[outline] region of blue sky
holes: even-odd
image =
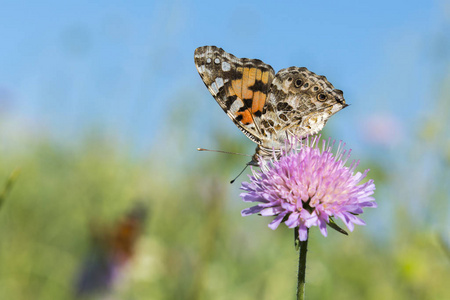
[[[211,114],[204,122],[219,122],[228,130],[234,126],[223,114],[201,82],[193,63],[193,52],[196,47],[204,45],[217,45],[239,57],[258,58],[270,64],[277,70],[293,65],[306,67],[315,73],[326,75],[336,88],[343,89],[345,98],[351,106],[334,117],[329,123],[333,133],[343,138],[357,139],[362,120],[373,114],[389,115],[408,129],[418,114],[426,112],[429,102],[425,101],[433,89],[435,67],[432,57],[439,46],[437,39],[448,41],[448,10],[443,1],[228,1],[220,2],[200,1],[1,1],[0,20],[0,101],[7,130],[28,131],[49,134],[64,138],[82,133],[92,125],[99,126],[134,143],[152,143],[173,109],[182,106],[198,106],[196,119]],[[197,142],[202,142],[201,137],[196,136]]]

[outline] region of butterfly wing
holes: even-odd
[[[257,59],[238,58],[220,48],[213,46],[204,46],[196,49],[194,56],[196,67],[204,83],[219,104],[240,130],[246,134],[251,140],[258,144],[262,144],[265,134],[261,129],[261,118],[271,84],[275,75],[273,68]]]
[[[308,135],[315,134],[322,130],[330,116],[347,106],[343,97],[343,92],[334,88],[332,84],[323,76],[317,75],[303,67],[291,67],[279,71],[276,75],[272,83],[268,96],[267,102],[263,112],[263,121],[262,125],[266,130],[266,141],[276,148],[282,146],[286,137],[291,136],[304,137]]]

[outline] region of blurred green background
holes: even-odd
[[[359,171],[370,168],[369,177],[375,179],[378,209],[369,209],[361,216],[368,224],[345,237],[333,231],[325,239],[315,228],[311,232],[306,279],[307,299],[449,299],[450,271],[450,4],[446,1],[323,1],[316,3],[289,1],[269,3],[234,1],[212,3],[197,1],[44,1],[36,3],[0,0],[0,177],[3,181],[0,196],[0,299],[75,299],[76,282],[94,246],[92,223],[112,232],[138,199],[148,207],[148,216],[130,259],[116,273],[114,282],[105,290],[85,296],[94,299],[294,299],[296,282],[297,260],[292,231],[282,225],[275,232],[266,227],[271,218],[239,216],[242,209],[250,206],[239,199],[239,183],[247,179],[248,170],[232,185],[228,184],[249,160],[245,157],[196,152],[197,146],[253,154],[254,146],[226,117],[202,83],[192,60],[195,47],[214,44],[240,57],[260,58],[278,70],[292,65],[305,66],[316,73],[326,75],[352,105],[329,120],[323,134],[346,142],[355,159],[361,159]]]

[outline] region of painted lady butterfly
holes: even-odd
[[[265,158],[273,156],[272,151],[279,151],[285,144],[285,140],[290,136],[303,137],[317,133],[322,130],[329,117],[348,106],[345,102],[342,91],[334,88],[325,76],[319,76],[303,67],[291,67],[281,70],[276,74],[271,66],[257,59],[238,58],[220,48],[213,46],[204,46],[196,49],[194,56],[196,67],[203,81],[218,103],[241,131],[257,144],[256,150],[249,164],[256,165],[258,156]]]

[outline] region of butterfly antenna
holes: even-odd
[[[239,153],[225,151],[219,150],[213,150],[201,148],[197,148],[197,151],[202,151],[215,152],[229,154],[239,155],[244,156],[251,157],[251,155]]]
[[[213,150],[201,148],[197,148],[198,151],[204,151],[215,152],[229,154],[241,155],[242,156],[252,157],[253,156],[245,154],[239,153],[231,152],[219,150]],[[236,180],[246,169],[249,165],[251,163],[248,163],[244,168],[234,179],[230,181],[230,184],[233,184]]]
[[[236,180],[246,169],[249,165],[250,164],[246,164],[246,165],[243,169],[234,179],[230,181],[230,184],[233,184]]]

